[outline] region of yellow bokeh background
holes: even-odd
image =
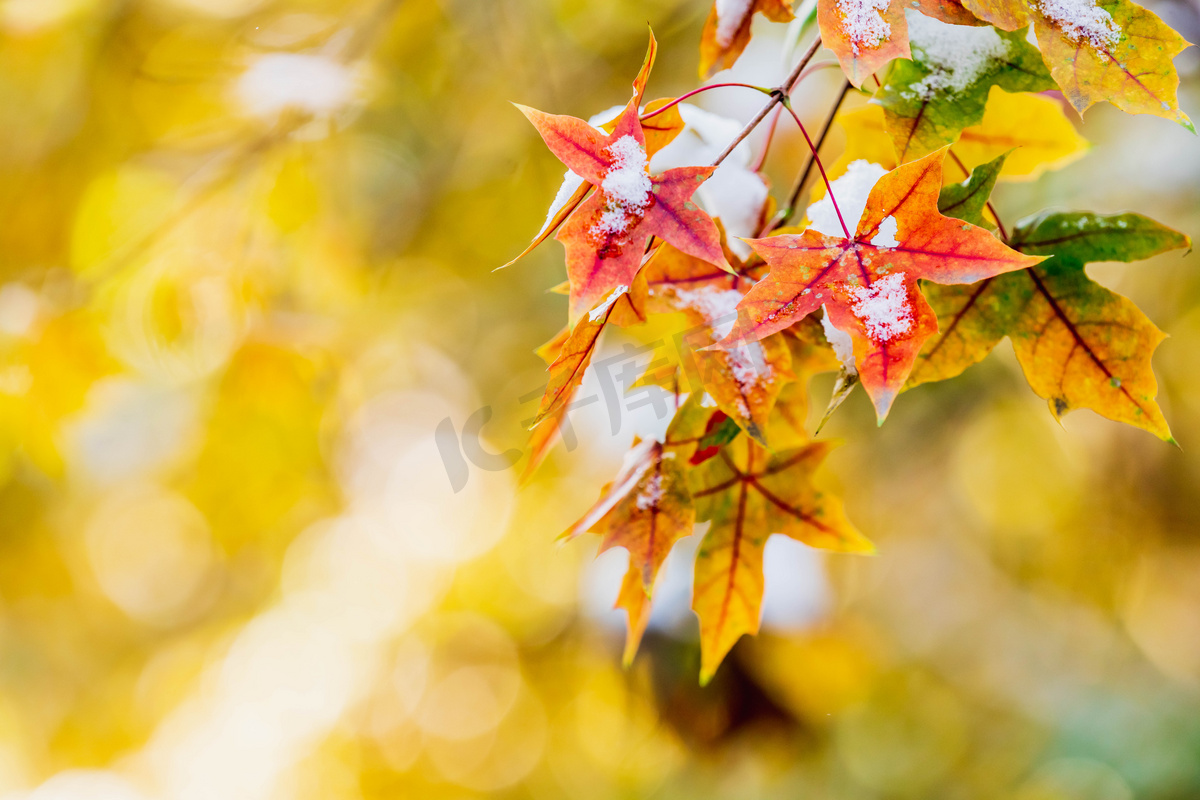
[[[1058,426],[1023,381],[1008,344],[957,380],[905,393],[881,429],[860,392],[822,433],[842,439],[825,476],[880,555],[830,557],[772,542],[764,634],[738,644],[709,688],[697,687],[699,651],[685,587],[666,593],[633,667],[622,670],[623,619],[610,609],[623,571],[620,551],[594,561],[595,541],[554,542],[616,471],[636,423],[623,416],[615,434],[602,403],[578,414],[575,447],[559,446],[530,483],[518,488],[518,471],[467,462],[461,488],[434,433],[447,419],[457,441],[476,409],[489,408],[481,445],[491,454],[522,448],[545,365],[532,353],[566,318],[561,248],[552,242],[498,273],[538,229],[563,172],[510,101],[585,118],[625,100],[651,24],[661,44],[649,98],[694,88],[699,36],[709,4],[696,0],[0,0],[0,797],[4,800],[371,800],[375,798],[738,798],[1116,800],[1200,797],[1200,259],[1173,253],[1140,264],[1091,266],[1092,277],[1132,299],[1171,336],[1154,357],[1162,404],[1182,449],[1080,411]],[[995,203],[1012,220],[1048,207],[1141,212],[1190,234],[1200,233],[1200,147],[1170,122],[1097,108],[1075,126],[1094,145],[1085,157],[1034,182],[1001,185]],[[761,23],[736,75],[768,82],[777,71],[784,26]],[[764,167],[778,195],[791,185],[804,143],[781,126]],[[840,85],[826,68],[806,80],[794,103],[817,127]],[[1179,58],[1181,108],[1200,111],[1200,60],[1190,50]],[[1200,14],[1182,2],[1152,5],[1190,40],[1200,38]],[[711,96],[711,110],[748,117],[762,96]],[[813,383],[818,408],[833,385],[828,375]],[[686,548],[671,568],[686,579]]]

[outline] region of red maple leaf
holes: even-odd
[[[757,340],[788,327],[824,305],[832,325],[852,338],[855,365],[881,422],[905,381],[925,340],[937,331],[936,317],[918,288],[918,278],[944,284],[973,283],[995,275],[1032,266],[1043,259],[1020,254],[994,238],[987,230],[939,214],[936,204],[942,183],[944,148],[885,174],[872,188],[853,236],[830,236],[809,228],[799,235],[783,235],[747,241],[771,268],[767,276],[753,287],[738,305],[739,319],[728,336],[715,346],[731,348],[748,339]]]
[[[572,318],[576,318],[623,285],[628,288],[640,267],[650,237],[656,236],[686,253],[727,269],[715,223],[690,199],[698,187],[715,170],[714,166],[673,168],[655,176],[649,175],[645,136],[638,111],[657,47],[652,35],[645,62],[634,83],[634,94],[608,134],[575,117],[548,114],[523,106],[517,106],[534,125],[552,152],[574,173],[597,188],[565,222],[556,237],[565,246]]]

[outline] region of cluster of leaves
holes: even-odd
[[[1009,336],[1030,384],[1057,417],[1081,407],[1173,440],[1159,407],[1149,359],[1164,335],[1127,300],[1091,281],[1083,267],[1094,261],[1133,261],[1190,244],[1186,236],[1137,214],[1037,213],[1006,230],[988,202],[997,180],[1029,180],[1079,157],[1088,145],[1067,118],[1057,91],[1079,112],[1104,99],[1129,112],[1158,114],[1192,127],[1176,103],[1173,58],[1186,44],[1153,14],[1125,0],[914,0],[909,8],[898,0],[819,0],[813,9],[823,44],[837,54],[848,83],[832,113],[848,134],[845,150],[826,170],[815,146],[796,191],[815,162],[826,181],[813,187],[807,220],[787,228],[791,207],[771,217],[771,199],[751,211],[762,223],[745,259],[733,252],[722,227],[692,197],[722,161],[649,174],[648,160],[686,129],[677,98],[642,102],[656,50],[654,39],[622,113],[603,126],[520,107],[579,185],[555,207],[530,249],[552,234],[565,246],[570,308],[567,327],[538,351],[549,365],[549,383],[534,425],[526,476],[544,459],[607,326],[638,328],[650,319],[681,314],[690,327],[682,356],[659,361],[635,385],[658,384],[674,398],[675,414],[662,440],[635,441],[622,469],[566,537],[592,532],[603,537],[601,550],[624,546],[631,559],[617,602],[630,616],[625,659],[632,659],[647,622],[656,576],[673,545],[699,522],[710,522],[695,560],[693,607],[701,622],[701,682],[708,681],[738,637],[758,630],[763,588],[762,560],[766,538],[777,533],[832,552],[872,552],[872,544],[847,521],[838,499],[822,491],[814,475],[832,446],[806,432],[809,378],[820,372],[841,372],[826,417],[857,383],[867,391],[881,424],[898,395],[911,387],[956,376]],[[732,64],[747,45],[755,13],[804,31],[804,16],[778,0],[715,3],[701,42],[701,74]],[[838,113],[845,95],[876,75],[870,104]],[[785,107],[804,60],[743,135],[778,105]],[[1032,21],[1037,47],[1026,37]]]

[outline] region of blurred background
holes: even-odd
[[[563,279],[561,248],[553,242],[497,274],[539,228],[563,171],[510,101],[585,118],[626,100],[652,24],[661,48],[648,99],[694,88],[706,0],[0,0],[0,798],[124,800],[451,798],[1011,798],[1015,800],[1189,800],[1200,790],[1200,257],[1173,253],[1145,263],[1091,266],[1094,278],[1131,298],[1170,336],[1155,356],[1163,406],[1182,450],[1082,411],[1057,424],[1024,382],[1007,343],[957,380],[905,393],[882,429],[859,392],[822,434],[843,439],[825,474],[880,555],[823,557],[791,541],[771,540],[763,635],[740,642],[707,690],[699,689],[695,619],[689,610],[687,538],[668,564],[651,629],[631,670],[620,668],[624,618],[610,609],[624,568],[622,550],[595,560],[592,536],[563,546],[554,538],[590,505],[653,408],[611,419],[602,403],[572,415],[574,447],[560,446],[523,489],[503,455],[483,469],[456,453],[480,429],[488,453],[522,449],[545,367],[531,350],[562,327],[566,299],[546,291]],[[1097,106],[1079,130],[1095,145],[1085,158],[1032,184],[1003,184],[994,201],[1012,220],[1045,208],[1141,212],[1192,235],[1200,234],[1200,143],[1165,119],[1131,117]],[[785,27],[758,21],[738,79],[777,83]],[[796,93],[800,113],[818,126],[841,82],[836,70],[819,70]],[[802,159],[802,142],[782,125],[765,171],[785,191]],[[762,96],[727,90],[706,94],[703,106],[738,120],[753,114]],[[1194,48],[1179,57],[1181,108],[1200,114],[1200,61]],[[1189,40],[1200,41],[1200,12],[1190,3],[1149,4]],[[833,380],[813,382],[821,406]]]

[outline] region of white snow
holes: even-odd
[[[760,342],[748,342],[726,352],[728,357],[728,363],[735,379],[744,392],[748,392],[757,386],[770,383],[774,373],[765,358],[765,352]]]
[[[895,236],[898,231],[898,223],[894,216],[888,215],[880,224],[876,234],[871,240],[870,244],[877,247],[889,248],[899,246],[899,242],[896,240]]]
[[[1105,9],[1097,7],[1094,0],[1038,0],[1035,6],[1052,22],[1059,26],[1064,36],[1071,41],[1077,43],[1086,40],[1093,48],[1098,49],[1115,46],[1121,38],[1121,29]]]
[[[868,287],[848,286],[848,292],[854,300],[852,310],[864,324],[870,337],[877,341],[886,342],[910,330],[913,323],[912,309],[909,303],[902,273],[893,273],[880,278]]]
[[[563,181],[547,212],[546,220],[537,235],[539,237],[545,233],[555,215],[566,203],[583,182],[583,178],[570,170],[564,173]],[[625,107],[619,105],[610,107],[594,115],[587,120],[590,125],[598,131],[607,134],[601,126],[617,117]]]
[[[865,209],[870,191],[887,172],[882,166],[860,159],[849,164],[844,175],[830,183],[847,227],[852,236]],[[807,214],[811,229],[823,234],[840,238],[845,236],[828,192],[823,198],[808,207]]]
[[[596,322],[601,319],[612,305],[619,297],[627,292],[629,288],[627,285],[618,285],[604,301],[589,312],[589,321]]]
[[[843,17],[843,30],[849,40],[854,54],[858,55],[861,47],[873,47],[891,37],[891,27],[883,18],[880,12],[887,9],[890,0],[837,0],[837,6]]]
[[[550,225],[555,215],[560,211],[575,192],[584,183],[583,178],[568,169],[564,174],[563,181],[547,212],[546,220],[536,236],[541,236]]]
[[[996,62],[1008,55],[1009,43],[1000,37],[993,26],[977,27],[947,24],[915,11],[907,14],[910,44],[921,62],[931,70],[930,74],[908,87],[913,96],[928,99],[940,92],[961,92],[973,83]]]
[[[685,290],[674,288],[675,298],[684,305],[700,312],[712,329],[712,340],[716,342],[722,340],[730,333],[737,319],[737,305],[744,295],[733,289],[722,290],[710,289]],[[762,383],[769,383],[774,373],[765,358],[765,352],[760,342],[746,342],[733,349],[725,351],[730,369],[743,391],[747,391]]]
[[[630,135],[624,135],[607,147],[612,164],[600,186],[607,202],[605,211],[591,229],[592,233],[598,235],[619,235],[627,230],[631,217],[640,216],[650,204],[652,184],[647,170],[648,162],[644,146]]]
[[[247,111],[260,117],[272,117],[287,109],[306,112],[316,116],[329,116],[353,100],[359,83],[353,71],[341,63],[324,56],[293,53],[271,53],[257,58],[238,79],[235,89],[238,99]]]
[[[715,7],[717,18],[716,41],[722,47],[728,47],[747,16],[752,10],[753,0],[716,0]]]
[[[823,306],[822,324],[827,340],[832,347],[835,355],[850,374],[857,374],[853,353],[853,341],[849,334],[835,327],[830,320],[828,310]]]
[[[713,341],[720,341],[731,331],[737,317],[736,307],[744,295],[733,289],[724,290],[706,289],[687,290],[674,288],[675,297],[681,303],[700,312],[712,329]]]
[[[649,508],[656,508],[660,502],[664,494],[663,483],[663,478],[661,474],[656,474],[649,479],[645,486],[636,499],[636,503],[639,510],[645,510]]]

